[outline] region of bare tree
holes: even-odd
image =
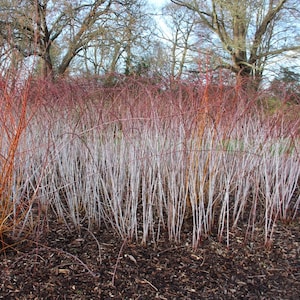
[[[10,47],[11,51],[17,50],[24,57],[37,56],[41,58],[43,63],[43,76],[55,73],[61,75],[65,73],[74,57],[82,50],[86,44],[98,34],[99,26],[94,30],[94,24],[100,20],[105,23],[105,17],[109,12],[113,0],[99,0],[86,2],[79,0],[74,1],[32,0],[23,0],[19,1],[15,0],[1,0],[0,23],[0,35]],[[53,57],[52,54],[55,45],[60,45],[60,55],[58,64],[54,73]]]
[[[163,18],[168,28],[168,33],[162,32],[162,38],[170,48],[169,50],[170,52],[170,77],[180,79],[182,76],[187,65],[192,63],[195,57],[196,51],[194,44],[196,40],[194,35],[196,26],[196,15],[194,11],[190,10],[183,6],[178,6],[172,3],[169,3],[164,7],[162,11]]]
[[[86,45],[83,52],[78,55],[76,59],[76,64],[73,64],[73,67],[83,74],[94,75],[105,74],[105,80],[106,84],[114,84],[116,73],[128,75],[140,75],[145,71],[140,69],[144,64],[144,60],[153,42],[153,31],[155,27],[151,16],[150,15],[146,0],[123,0],[112,3],[110,18],[106,23],[104,28],[99,28],[98,35]]]
[[[259,82],[265,67],[268,60],[285,52],[300,49],[300,42],[296,43],[299,33],[295,28],[299,26],[297,6],[298,1],[292,0],[202,0],[170,0],[176,4],[185,7],[193,11],[197,14],[199,23],[211,31],[211,45],[214,52],[218,54],[219,59],[218,68],[225,68],[230,70],[235,73],[238,79],[250,78],[255,79]]]

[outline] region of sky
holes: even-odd
[[[148,2],[152,5],[153,5],[159,8],[163,6],[165,4],[171,1],[169,0],[148,0]]]

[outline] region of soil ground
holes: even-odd
[[[70,230],[63,224],[52,221],[49,230],[33,240],[28,238],[0,253],[0,299],[169,299],[300,299],[300,218],[287,225],[278,225],[274,233],[274,242],[268,249],[264,246],[263,237],[258,230],[254,240],[245,242],[243,235],[237,232],[232,236],[229,248],[213,236],[203,241],[196,250],[192,249],[190,231],[182,232],[182,243],[176,244],[163,237],[156,243],[149,243],[146,247],[137,242],[123,242],[112,230],[104,229],[92,232],[82,229],[80,235],[74,230]]]

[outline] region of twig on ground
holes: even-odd
[[[127,239],[125,239],[122,244],[122,245],[118,254],[117,260],[115,265],[112,279],[111,284],[112,282],[112,286],[115,286],[115,278],[118,264],[121,258],[121,253],[122,253],[124,248],[127,243]]]

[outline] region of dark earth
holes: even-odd
[[[0,256],[0,299],[300,299],[300,223],[298,218],[287,224],[278,224],[275,229],[273,243],[267,248],[264,244],[263,231],[258,228],[252,240],[246,240],[242,229],[232,234],[229,248],[213,234],[202,242],[196,250],[191,247],[190,230],[183,230],[180,243],[171,242],[162,236],[159,241],[144,246],[137,242],[123,241],[112,230],[105,228],[91,232],[82,227],[81,234],[54,220],[50,221],[48,230],[42,230],[40,234],[34,233],[35,238],[28,236],[18,240],[7,237],[3,238]]]

